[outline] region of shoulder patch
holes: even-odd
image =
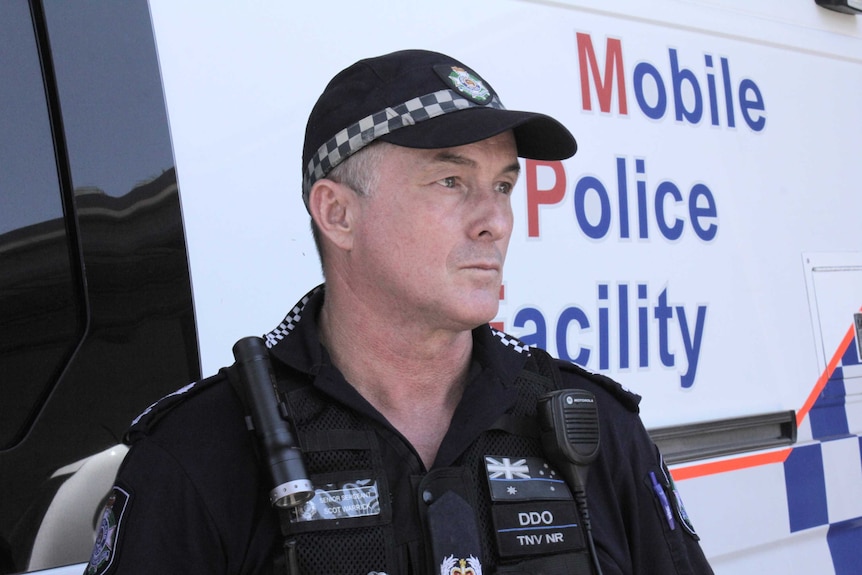
[[[89,563],[85,571],[85,575],[98,575],[107,573],[113,563],[115,555],[121,527],[123,526],[123,521],[130,494],[119,486],[114,486],[107,500],[100,519],[93,549]]]
[[[576,364],[562,360],[556,360],[561,370],[567,372],[572,373],[585,378],[597,384],[612,395],[622,403],[628,410],[636,413],[639,412],[639,404],[641,400],[641,396],[630,391],[614,380],[604,375],[593,373],[584,369]]]
[[[681,496],[670,471],[662,458],[661,463],[661,467],[670,491],[672,495],[671,499],[671,503],[675,511],[678,518],[683,526],[689,534],[699,540],[700,539],[683,503]]]

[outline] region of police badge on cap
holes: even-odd
[[[478,75],[462,66],[454,65],[439,65],[434,67],[435,72],[458,93],[479,105],[484,105],[492,99],[494,94],[489,85],[481,79]]]

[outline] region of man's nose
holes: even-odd
[[[510,197],[498,191],[492,187],[474,195],[474,203],[471,207],[473,219],[471,235],[476,239],[484,239],[495,241],[509,236],[512,230],[513,220]]]

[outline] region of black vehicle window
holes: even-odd
[[[0,365],[0,449],[10,448],[19,440],[65,361],[73,351],[83,329],[81,308],[64,217],[64,210],[41,64],[28,3],[24,0],[3,0],[0,4]]]
[[[141,183],[155,178],[174,165],[170,139],[166,129],[167,119],[147,2],[69,2],[65,0],[51,0],[43,2],[50,39],[63,115],[75,193],[88,188],[113,197],[124,196]],[[135,138],[134,153],[118,153],[115,137],[120,132]],[[82,39],[81,28],[91,31],[87,37]]]

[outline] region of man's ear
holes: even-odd
[[[351,250],[353,240],[353,216],[356,209],[357,194],[348,186],[324,178],[315,182],[309,194],[309,210],[322,236],[326,238],[329,242],[344,250]]]

